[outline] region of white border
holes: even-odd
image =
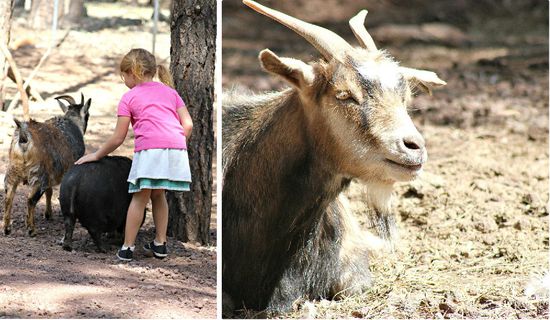
[[[222,222],[222,149],[222,114],[221,110],[222,90],[222,7],[222,0],[216,0],[216,50],[215,73],[214,77],[215,85],[214,89],[215,95],[215,106],[217,121],[216,130],[217,128],[216,137],[216,178],[216,192],[217,207],[216,214],[217,248],[216,252],[217,256],[216,265],[217,269],[216,286],[217,312],[217,319],[222,319],[222,234],[221,230]]]

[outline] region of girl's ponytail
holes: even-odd
[[[157,72],[159,80],[166,85],[172,88],[174,88],[173,80],[172,77],[167,68],[162,65],[157,65]]]
[[[160,81],[169,87],[174,88],[173,78],[167,68],[162,65],[157,65],[155,57],[147,50],[140,48],[135,48],[125,55],[121,61],[120,68],[120,72],[127,72],[133,74],[137,80],[142,81],[146,78],[153,77],[157,74]]]

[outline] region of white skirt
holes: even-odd
[[[191,173],[187,150],[177,149],[147,149],[135,153],[132,162],[130,173],[127,181],[131,184],[130,191],[136,192],[135,185],[140,185],[139,180],[154,180],[174,182],[186,182],[188,186],[191,181]]]

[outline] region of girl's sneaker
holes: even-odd
[[[129,248],[124,249],[123,251],[122,247],[117,253],[117,255],[116,255],[119,260],[126,261],[132,261],[133,257],[133,251]]]
[[[167,254],[166,242],[160,245],[156,245],[153,240],[149,243],[144,245],[144,249],[149,255],[153,254],[152,255],[157,258],[160,259],[166,258]]]

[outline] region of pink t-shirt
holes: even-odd
[[[118,106],[117,116],[130,116],[135,136],[135,152],[150,149],[164,148],[177,149],[187,149],[184,133],[177,110],[185,106],[184,102],[175,90],[161,83],[152,81],[139,84],[123,95]]]

